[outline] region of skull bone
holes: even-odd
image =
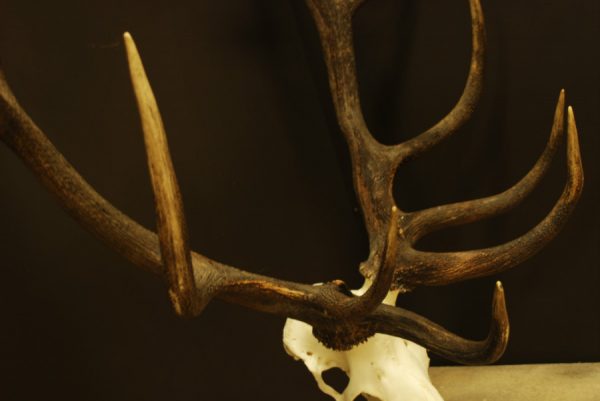
[[[296,360],[302,360],[315,379],[320,390],[338,401],[353,401],[361,395],[370,401],[444,401],[432,384],[428,376],[429,360],[426,350],[422,347],[404,339],[378,333],[366,341],[346,351],[338,351],[327,348],[312,335],[312,326],[293,319],[287,319],[283,333],[283,341],[286,352]],[[323,380],[322,373],[332,368],[339,368],[349,376],[349,382],[341,394]],[[394,305],[399,291],[391,291],[382,303]],[[362,288],[352,291],[356,295],[362,295],[372,283],[367,279]]]

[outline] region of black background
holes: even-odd
[[[317,36],[305,6],[300,0],[156,1],[62,1],[1,0],[0,5],[0,55],[11,86],[25,109],[88,181],[113,204],[149,228],[154,225],[153,205],[138,119],[120,37],[126,29],[134,35],[161,108],[185,202],[192,247],[213,259],[264,274],[307,283],[342,278],[356,286],[361,282],[356,267],[367,256],[367,239],[351,186],[348,157],[333,116]],[[200,317],[188,322],[174,317],[162,281],[128,264],[70,220],[13,154],[4,145],[0,149],[0,230],[2,262],[0,289],[0,400],[281,400],[326,400],[302,365],[288,358],[281,347],[282,319],[215,301]],[[600,3],[594,0],[483,1],[488,33],[488,60],[483,97],[474,117],[458,134],[399,171],[396,185],[398,205],[409,210],[494,194],[514,184],[534,163],[547,140],[558,90],[566,87],[568,104],[574,105],[579,128],[586,179],[584,194],[568,225],[550,246],[519,267],[501,275],[440,288],[422,288],[400,299],[399,304],[422,314],[464,336],[481,339],[487,331],[494,280],[504,281],[511,323],[511,340],[501,363],[600,361],[600,294],[598,219],[599,60],[597,47]],[[355,16],[355,36],[361,97],[367,121],[377,140],[395,144],[425,130],[449,111],[460,95],[466,77],[470,52],[468,1],[370,0]],[[456,250],[493,245],[516,237],[543,218],[560,194],[565,180],[564,147],[546,179],[521,207],[506,216],[432,235],[420,245],[427,250]],[[433,356],[433,364],[448,363]]]

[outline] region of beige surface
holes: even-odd
[[[431,379],[446,401],[600,401],[600,363],[584,363],[580,364],[511,365],[503,365],[480,367],[437,367],[430,370]]]

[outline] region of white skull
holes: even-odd
[[[324,346],[312,335],[312,326],[300,321],[287,319],[283,334],[283,341],[286,352],[296,360],[302,360],[313,375],[321,391],[331,396],[337,401],[353,401],[362,394],[367,400],[394,401],[444,401],[430,381],[428,373],[429,361],[426,350],[417,344],[403,339],[382,334],[376,334],[363,343],[358,345],[347,351],[335,351]],[[323,380],[322,373],[333,368],[338,368],[344,371],[349,377],[348,385],[341,394]],[[398,291],[389,293],[383,303],[395,306]],[[371,283],[367,280],[361,289],[352,292],[356,295],[361,295],[367,290]]]

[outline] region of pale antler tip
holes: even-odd
[[[494,315],[502,320],[507,319],[507,315],[505,299],[505,294],[503,286],[501,282],[497,280],[495,287],[493,297],[493,305]]]
[[[135,42],[132,36],[128,31],[123,34],[123,38],[125,46],[126,54],[130,69],[137,68],[142,64]],[[135,80],[132,74],[132,80],[136,81]],[[135,81],[134,84],[135,87]]]
[[[501,357],[507,345],[510,332],[510,326],[506,304],[505,292],[501,281],[497,281],[495,287],[492,304],[493,310],[493,319],[496,321],[499,338],[498,353],[494,361]]]
[[[568,133],[570,136],[574,136],[576,139],[578,136],[578,132],[576,124],[575,115],[573,107],[570,104],[567,109],[568,111]]]
[[[574,177],[576,177],[580,187],[583,183],[583,174],[580,150],[579,145],[579,136],[574,113],[573,106],[568,106],[568,127],[567,129],[568,135],[567,154],[572,166],[571,171]],[[579,187],[579,192],[582,190]]]
[[[502,346],[502,351],[498,353],[498,358],[501,356],[507,343],[509,334],[509,322],[504,289],[501,282],[497,280],[493,296],[492,307],[492,313],[493,319],[496,323],[498,332],[500,334]]]
[[[132,36],[129,32],[124,32],[123,34],[123,38],[125,45],[125,46],[128,51],[135,50],[136,46]]]

